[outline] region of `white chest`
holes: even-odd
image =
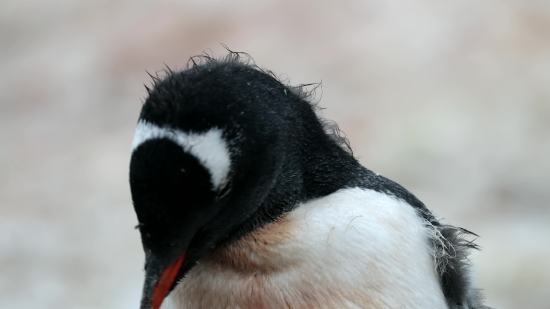
[[[281,219],[245,237],[230,247],[208,254],[186,276],[164,302],[162,309],[221,308],[362,308],[447,308],[438,280],[422,220],[410,205],[375,191],[354,188],[341,190],[333,194],[301,205]]]

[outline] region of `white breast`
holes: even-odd
[[[370,190],[353,188],[341,190],[330,195],[301,205],[281,219],[243,238],[230,247],[210,253],[199,262],[178,285],[164,302],[162,309],[199,308],[430,308],[447,308],[438,280],[423,221],[411,206],[387,195]]]

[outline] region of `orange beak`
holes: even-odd
[[[151,305],[153,309],[159,309],[163,301],[167,295],[182,265],[186,255],[187,251],[185,251],[179,258],[165,269],[162,273],[159,280],[156,285],[153,293]]]

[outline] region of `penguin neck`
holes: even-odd
[[[360,175],[364,169],[352,155],[347,152],[322,131],[321,142],[309,143],[299,139],[293,142],[294,146],[289,147],[292,151],[287,152],[281,164],[281,168],[274,176],[273,186],[255,213],[232,233],[228,239],[230,241],[237,239],[259,228],[280,218],[304,202],[334,193],[340,189],[358,185]]]
[[[287,196],[294,196],[298,195],[298,202],[303,202],[320,197],[328,195],[355,182],[357,176],[361,169],[360,165],[351,154],[348,153],[327,136],[323,144],[315,143],[307,144],[303,146],[299,153],[289,160],[291,163],[277,176],[277,184],[272,193],[278,195],[283,199]],[[295,168],[296,161],[299,162],[299,168]],[[295,175],[299,171],[298,177]],[[298,187],[300,192],[296,192]]]

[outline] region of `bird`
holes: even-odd
[[[354,156],[349,142],[335,123],[323,118],[309,88],[304,86],[293,86],[270,71],[260,67],[245,53],[230,51],[226,56],[214,57],[206,54],[192,57],[185,68],[178,70],[167,68],[154,75],[141,109],[133,138],[129,170],[130,189],[145,257],[145,276],[140,305],[141,309],[244,308],[420,308],[485,309],[483,292],[475,286],[468,254],[479,247],[468,237],[478,236],[467,230],[443,223],[416,197],[400,185],[364,167]]]

